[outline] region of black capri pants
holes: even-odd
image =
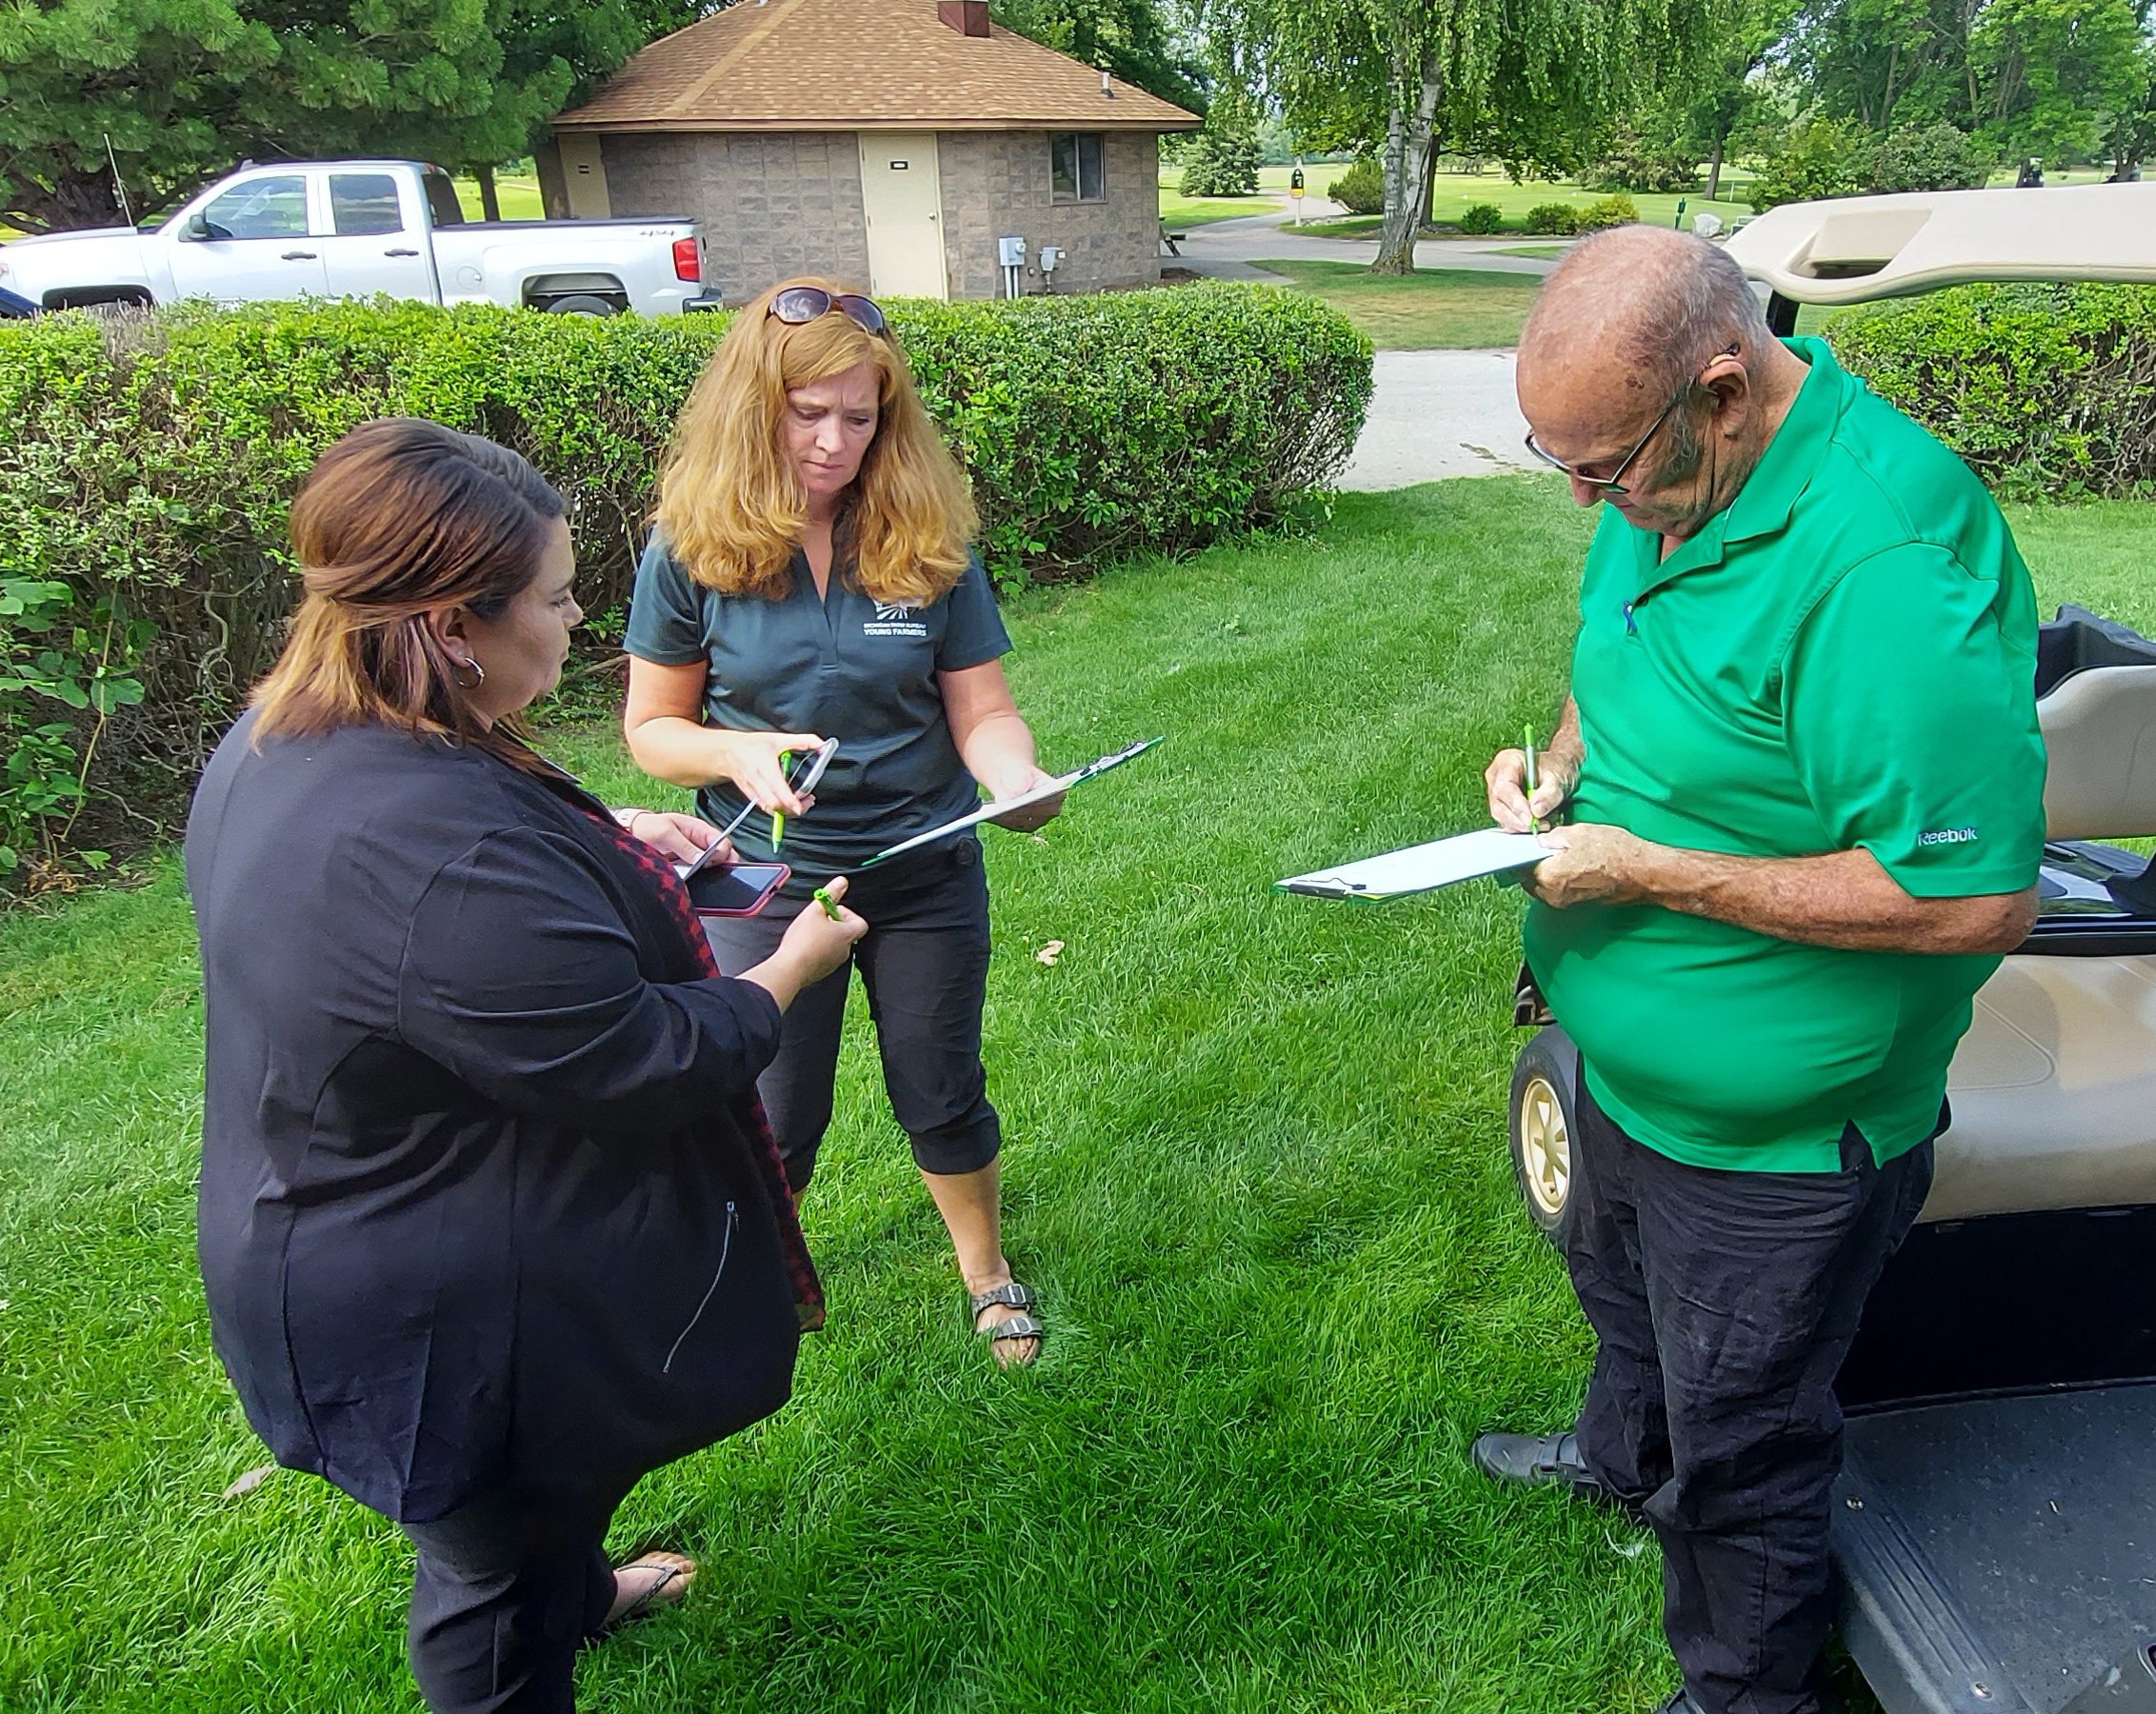
[[[778,1055],[758,1083],[789,1184],[797,1194],[807,1187],[832,1111],[834,1082],[851,967],[859,967],[877,1034],[887,1095],[921,1170],[939,1175],[965,1174],[987,1166],[1000,1153],[1000,1120],[987,1097],[981,1052],[982,1020],[990,947],[988,887],[978,839],[967,834],[851,878],[846,903],[869,924],[848,965],[801,993],[785,1014]],[[705,917],[704,926],[722,971],[734,977],[769,956],[801,908],[821,908],[810,901],[777,898],[754,918]]]

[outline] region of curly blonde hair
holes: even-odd
[[[781,442],[788,391],[826,380],[865,363],[876,370],[879,422],[847,502],[851,585],[874,601],[922,606],[947,593],[963,573],[978,521],[963,472],[937,432],[894,340],[867,332],[841,311],[792,326],[767,312],[772,297],[792,287],[812,286],[836,294],[843,289],[819,278],[782,281],[739,310],[683,409],[660,482],[656,522],[675,561],[694,582],[727,594],[782,599],[789,590],[790,564],[806,525],[806,497]]]

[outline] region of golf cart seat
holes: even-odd
[[[2062,606],[2054,622],[2040,627],[2037,677],[2038,707],[2048,760],[2045,801],[2048,839],[2062,841],[2156,836],[2156,643],[2086,609]]]

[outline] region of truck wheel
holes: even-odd
[[[1579,1054],[1563,1029],[1552,1025],[1538,1030],[1518,1055],[1511,1079],[1509,1126],[1510,1157],[1523,1202],[1535,1225],[1561,1251],[1565,1246],[1575,1165],[1576,1100]]]
[[[580,293],[549,299],[542,307],[548,313],[606,317],[619,313],[618,307],[606,298],[595,294]]]

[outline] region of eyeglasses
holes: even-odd
[[[767,313],[790,326],[807,325],[836,309],[870,335],[888,336],[888,325],[882,309],[868,297],[850,293],[833,294],[816,287],[792,287],[779,292],[770,300]]]
[[[1681,403],[1685,401],[1698,384],[1696,377],[1685,385],[1667,404],[1649,428],[1607,478],[1589,476],[1546,450],[1536,441],[1531,428],[1525,437],[1525,448],[1538,459],[1607,497],[1626,496],[1631,491],[1622,485],[1622,477]],[[1716,357],[1737,355],[1742,342],[1732,342],[1727,349],[1716,353]]]

